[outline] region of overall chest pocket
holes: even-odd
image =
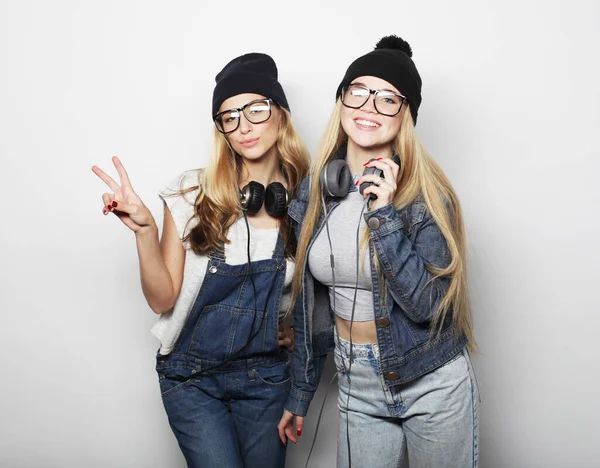
[[[203,308],[197,320],[189,346],[188,353],[198,358],[213,361],[221,361],[234,355],[241,359],[250,357],[254,355],[272,352],[278,350],[277,331],[277,323],[269,313],[262,310],[249,309],[220,304],[215,304]]]

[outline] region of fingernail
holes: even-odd
[[[105,208],[103,211],[104,216],[105,215],[109,214],[108,213],[108,212]]]
[[[302,429],[297,429],[297,436],[301,436],[302,434]]]
[[[371,161],[367,161],[367,162],[363,164],[363,166],[367,166]]]
[[[117,207],[118,205],[119,204],[115,201],[113,201],[112,204],[113,207]]]
[[[356,181],[355,184],[356,187],[359,183],[359,181]]]
[[[378,158],[375,160],[379,161],[383,159],[382,157]]]

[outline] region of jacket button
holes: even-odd
[[[398,373],[391,371],[392,372],[387,372],[384,377],[386,380],[390,381],[397,380],[399,377]]]
[[[370,218],[369,219],[367,222],[369,228],[375,230],[379,228],[381,223],[380,224],[380,220],[376,217],[374,216]]]
[[[389,318],[385,317],[383,318],[377,319],[375,322],[377,326],[381,327],[385,327],[389,326],[390,322]]]

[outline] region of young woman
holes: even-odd
[[[382,39],[373,51],[352,62],[336,92],[337,102],[310,180],[304,180],[288,211],[300,233],[294,286],[295,341],[292,390],[279,426],[280,438],[296,440],[320,378],[327,352],[335,347],[334,357],[338,373],[340,421],[338,445],[338,467],[398,467],[407,457],[411,467],[473,467],[477,465],[478,392],[467,348],[472,345],[472,328],[466,281],[466,250],[462,214],[456,195],[444,173],[418,142],[414,129],[421,100],[421,79],[412,59],[410,45],[394,35]],[[329,232],[336,233],[333,243]]]
[[[291,347],[290,329],[281,325],[289,306],[289,289],[294,268],[295,237],[287,217],[288,193],[294,193],[308,171],[309,161],[306,149],[292,126],[287,99],[277,79],[277,68],[272,58],[264,54],[252,53],[233,59],[216,77],[212,114],[215,125],[214,152],[206,170],[187,171],[160,194],[165,203],[163,233],[159,244],[157,226],[150,212],[135,193],[123,166],[117,158],[112,158],[121,180],[119,185],[96,166],[92,169],[114,192],[103,194],[104,214],[113,213],[135,233],[140,263],[142,289],[151,308],[161,317],[152,332],[162,341],[156,365],[164,405],[173,431],[190,467],[284,467],[286,450],[277,437],[277,424],[290,390],[288,350],[284,346]]]

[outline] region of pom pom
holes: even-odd
[[[395,49],[400,50],[405,53],[410,57],[412,57],[412,50],[410,46],[406,41],[399,37],[395,35],[390,35],[384,37],[376,44],[375,49]]]

